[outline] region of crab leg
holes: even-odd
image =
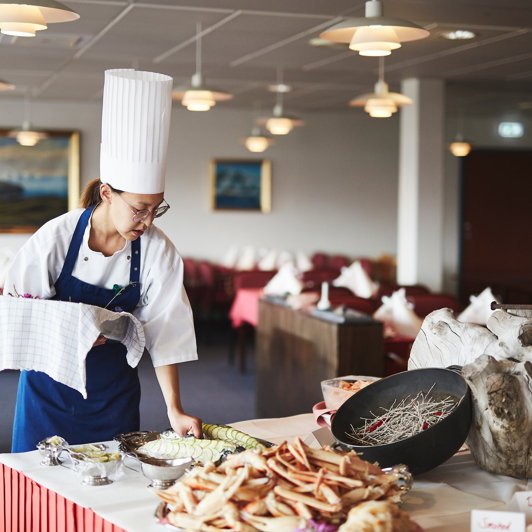
[[[297,493],[277,487],[275,487],[274,492],[281,497],[291,500],[296,501],[302,502],[308,506],[324,511],[333,512],[339,511],[341,508],[340,504],[335,505],[322,501],[316,499],[302,494]]]
[[[292,516],[296,514],[291,507],[277,500],[273,492],[270,492],[265,499],[265,503],[270,513],[275,517]]]

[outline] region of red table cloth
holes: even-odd
[[[232,321],[232,325],[234,328],[241,327],[245,322],[255,327],[258,325],[259,301],[263,294],[263,288],[242,288],[237,290],[230,312],[230,318]]]
[[[118,527],[98,516],[91,510],[78,505],[33,481],[22,473],[0,463],[0,497],[2,501],[0,505],[0,532],[127,532],[123,529]]]

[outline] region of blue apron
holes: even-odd
[[[139,430],[140,386],[137,369],[129,366],[126,359],[127,350],[121,343],[108,340],[105,344],[91,348],[86,359],[86,380],[87,400],[77,391],[53,380],[45,373],[33,371],[22,371],[19,381],[13,433],[12,453],[35,450],[38,442],[47,437],[57,435],[62,437],[70,444],[77,444],[110,440],[117,434]],[[130,274],[130,284],[115,298],[115,291],[88,284],[72,276],[73,271],[87,224],[93,211],[94,207],[84,211],[77,224],[60,276],[55,284],[56,300],[88,304],[113,310],[117,307],[127,312],[133,312],[140,298],[140,237],[132,242]]]

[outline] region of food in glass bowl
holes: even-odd
[[[321,383],[322,391],[326,407],[332,410],[336,410],[350,397],[373,382],[381,379],[379,377],[367,376],[357,376],[351,375],[323,381]]]

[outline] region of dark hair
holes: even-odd
[[[87,185],[81,197],[80,202],[82,208],[86,209],[91,207],[101,202],[100,189],[101,183],[100,179],[94,179]],[[118,194],[122,194],[123,191],[116,189],[109,185],[112,191]]]

